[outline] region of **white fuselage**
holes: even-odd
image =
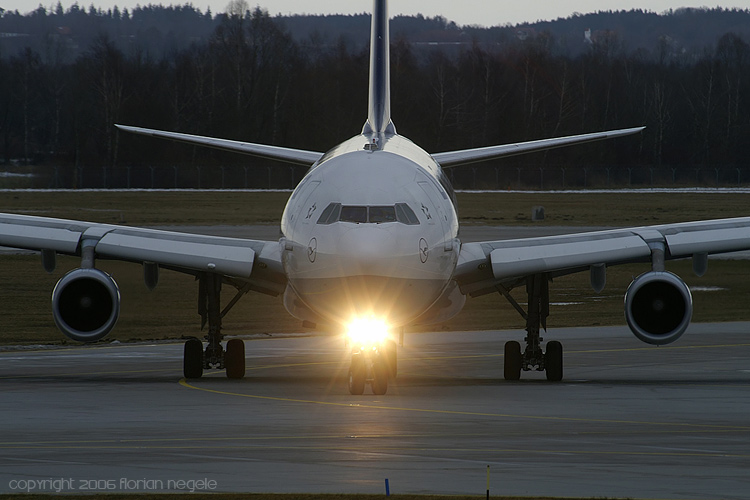
[[[369,136],[359,135],[345,142],[325,155],[310,170],[294,191],[287,204],[281,221],[283,263],[288,280],[284,303],[288,311],[298,318],[334,326],[346,324],[355,317],[378,316],[395,328],[441,316],[428,311],[447,310],[439,299],[454,295],[452,278],[460,250],[457,215],[450,186],[446,181],[440,182],[441,170],[431,156],[404,137],[396,135],[381,139],[377,145],[371,144]],[[458,303],[449,309],[459,310]]]

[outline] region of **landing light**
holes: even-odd
[[[359,347],[371,347],[385,342],[388,337],[388,326],[384,321],[376,318],[367,317],[365,318],[356,318],[349,323],[347,330],[347,337],[352,344]]]

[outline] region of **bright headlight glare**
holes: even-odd
[[[367,317],[368,318],[357,318],[351,321],[348,327],[347,335],[352,342],[361,346],[369,346],[381,343],[387,339],[388,333],[388,328],[385,322],[379,319]]]

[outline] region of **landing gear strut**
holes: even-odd
[[[545,274],[536,274],[526,278],[526,286],[528,301],[528,308],[525,312],[521,307],[510,295],[508,289],[499,284],[497,288],[525,319],[527,336],[525,337],[526,347],[523,353],[519,342],[510,341],[505,344],[504,369],[504,379],[509,380],[519,380],[521,371],[545,371],[548,381],[560,381],[563,377],[563,350],[560,342],[554,341],[548,342],[546,354],[542,349],[541,343],[543,339],[540,334],[542,328],[546,331],[546,319],[549,315],[549,276]]]
[[[365,387],[369,384],[374,394],[382,395],[387,392],[389,379],[395,379],[397,375],[397,346],[394,338],[396,332],[388,328],[382,320],[372,317],[354,318],[344,334],[345,345],[351,347],[351,362],[348,374],[348,390],[353,395],[360,395],[364,393]],[[398,338],[402,346],[404,331],[402,326],[398,331]]]
[[[227,377],[233,379],[240,379],[244,377],[245,371],[245,363],[244,342],[239,339],[228,340],[225,351],[222,345],[223,335],[221,331],[222,318],[244,292],[241,289],[239,294],[225,310],[221,312],[220,299],[222,276],[210,273],[205,273],[199,277],[199,313],[202,319],[201,329],[208,323],[208,331],[206,336],[207,344],[204,352],[202,342],[196,338],[189,339],[185,344],[183,370],[185,378],[201,378],[204,369],[225,369]]]
[[[376,348],[370,349],[357,349],[353,351],[348,376],[348,387],[351,395],[360,395],[364,393],[365,385],[370,384],[373,394],[378,395],[383,395],[387,392],[388,386],[389,378],[395,377],[395,366],[390,363],[395,363],[396,356],[395,345],[393,351],[386,349],[381,350]]]
[[[348,374],[348,387],[351,395],[360,395],[364,393],[365,386],[369,384],[374,394],[383,395],[387,392],[389,379],[395,379],[397,375],[397,351],[396,342],[390,339],[371,345],[363,345],[357,344],[353,345],[350,368]]]

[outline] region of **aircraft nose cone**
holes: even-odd
[[[394,257],[397,258],[400,254],[397,240],[387,229],[372,225],[353,228],[342,234],[339,240],[338,250],[348,263],[355,268],[350,270],[357,274],[372,275],[379,275],[388,274],[394,267]]]

